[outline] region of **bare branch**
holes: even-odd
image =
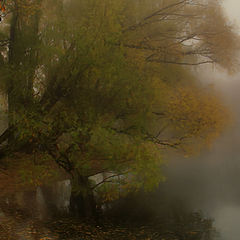
[[[162,59],[153,59],[151,60],[146,60],[149,62],[164,63],[169,64],[182,65],[191,66],[195,66],[205,64],[212,64],[216,62],[212,60],[203,61],[195,62],[197,63],[184,62],[170,61]]]
[[[183,0],[181,1],[180,1],[176,3],[171,4],[158,10],[147,16],[143,18],[143,20],[136,24],[132,25],[128,27],[124,30],[123,31],[123,32],[132,31],[139,27],[141,27],[147,24],[147,22],[146,21],[158,15],[162,12],[178,6],[181,5],[183,5],[189,1],[187,0]]]
[[[127,174],[129,171],[128,171],[124,173],[114,174],[110,176],[106,177],[100,182],[96,184],[96,185],[91,188],[94,189],[104,183],[108,182],[112,182],[113,184],[113,181],[109,181],[109,179],[111,179],[117,177],[123,176]]]

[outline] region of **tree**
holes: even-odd
[[[221,34],[213,29],[202,30],[211,16],[209,12],[212,5],[217,6],[214,0],[205,6],[196,1],[159,1],[158,10],[149,10],[143,6],[137,12],[147,16],[142,18],[129,10],[130,1],[105,0],[101,1],[72,0],[65,2],[56,0],[46,1],[34,0],[29,6],[26,1],[12,1],[12,11],[9,42],[8,59],[2,67],[6,74],[5,82],[9,100],[9,127],[0,137],[1,144],[8,139],[7,144],[2,144],[0,149],[2,165],[9,169],[13,169],[21,176],[30,176],[29,172],[34,172],[33,177],[27,178],[32,183],[42,184],[45,180],[56,176],[57,164],[71,177],[73,186],[72,203],[74,209],[84,212],[85,217],[94,214],[94,189],[116,193],[116,186],[118,191],[143,189],[150,190],[163,180],[161,168],[164,163],[162,146],[186,149],[189,141],[194,142],[203,139],[201,146],[216,137],[223,128],[226,110],[217,97],[198,87],[193,75],[181,65],[205,63],[199,58],[187,58],[186,49],[194,55],[203,56],[203,49],[210,49],[205,57],[230,68],[234,63],[224,64],[220,51],[222,42],[214,38],[209,39],[210,35]],[[108,174],[98,183],[92,183],[90,177],[99,173]],[[228,30],[225,40],[235,35],[223,20],[218,26]],[[21,170],[29,161],[30,171]],[[201,37],[196,44],[189,40]],[[225,55],[233,54],[228,48]],[[79,202],[82,202],[83,209],[79,209]],[[234,40],[230,50],[236,46]],[[86,14],[79,14],[79,8]],[[187,40],[192,43],[185,46]],[[195,19],[190,24],[189,19]],[[172,86],[177,82],[177,87]],[[193,36],[195,29],[197,33]]]
[[[158,122],[160,120],[165,127],[156,132],[155,135],[149,134],[150,138],[157,143],[168,146],[180,149],[187,154],[191,152],[199,151],[204,146],[210,145],[219,135],[226,125],[230,123],[230,113],[224,105],[219,100],[220,97],[211,89],[206,89],[194,86],[188,86],[178,86],[173,89],[166,90],[168,96],[165,101],[164,106],[160,111],[153,112],[158,116]]]
[[[237,55],[235,53],[235,47],[238,46],[238,38],[234,31],[234,27],[228,24],[225,16],[219,2],[214,0],[208,1],[198,1],[180,0],[164,1],[144,1],[138,2],[130,0],[130,4],[136,5],[135,16],[136,21],[133,25],[132,21],[126,23],[127,27],[123,28],[126,36],[122,44],[127,47],[132,49],[144,51],[146,53],[142,57],[148,62],[166,63],[170,64],[189,65],[199,65],[209,63],[217,63],[230,71],[236,70]],[[143,5],[151,6],[151,9],[145,10],[142,14]],[[141,11],[141,15],[136,15]]]

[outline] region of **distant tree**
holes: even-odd
[[[206,1],[196,0],[165,0],[159,1],[152,0],[150,1],[128,1],[132,8],[128,7],[128,11],[133,8],[135,21],[126,17],[126,23],[127,27],[124,28],[125,37],[122,44],[126,47],[144,52],[146,54],[141,54],[142,58],[149,62],[165,63],[183,65],[199,65],[209,63],[216,63],[230,71],[234,71],[238,67],[236,49],[239,45],[239,38],[234,31],[234,26],[228,24],[227,20],[223,12],[222,7],[220,2],[215,0]],[[132,7],[134,4],[135,8]]]

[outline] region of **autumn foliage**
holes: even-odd
[[[13,10],[6,17],[10,27],[3,28],[0,36],[2,61],[0,78],[2,89],[8,96],[8,129],[0,136],[2,165],[10,170],[16,164],[7,159],[18,156],[17,172],[25,179],[27,185],[39,186],[55,178],[68,176],[72,182],[73,196],[82,196],[86,203],[94,198],[93,191],[97,191],[110,200],[128,191],[135,191],[140,189],[151,190],[164,180],[162,168],[167,160],[165,148],[183,151],[186,155],[211,144],[223,131],[229,120],[229,113],[219,97],[211,88],[198,85],[196,74],[191,67],[206,64],[218,64],[231,72],[236,66],[235,52],[238,48],[238,38],[233,29],[227,22],[218,1],[158,0],[145,1],[89,0],[72,0],[24,1],[9,1],[9,7]],[[94,181],[90,178],[98,174],[102,176],[101,181]]]

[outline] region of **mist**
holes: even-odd
[[[207,216],[214,219],[215,226],[221,235],[222,239],[233,240],[239,239],[240,231],[238,224],[240,220],[240,190],[239,186],[240,166],[239,158],[240,152],[239,144],[240,140],[240,106],[239,108],[240,96],[239,92],[240,86],[240,74],[229,75],[222,71],[214,72],[210,70],[201,73],[201,78],[204,84],[214,84],[215,88],[220,92],[223,100],[228,107],[232,111],[233,119],[232,123],[215,143],[213,146],[206,151],[202,152],[199,156],[187,158],[176,157],[169,162],[166,172],[167,178],[165,186],[168,190],[170,195],[179,200],[186,203],[193,211],[202,211]]]

